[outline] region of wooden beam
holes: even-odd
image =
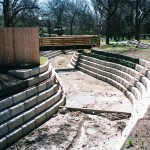
[[[64,108],[71,111],[80,111],[84,113],[96,115],[102,113],[113,113],[122,114],[131,115],[131,113],[129,112],[113,111],[103,110],[94,109],[86,108],[78,108],[72,107],[60,106],[58,107],[62,109],[63,108]]]

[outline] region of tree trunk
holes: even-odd
[[[137,25],[135,29],[135,40],[139,41],[140,39],[140,29],[141,29],[140,25]]]
[[[71,22],[70,33],[71,36],[73,33],[73,26]]]
[[[4,22],[4,26],[7,27],[11,26],[10,23],[10,10],[9,12],[10,8],[10,4],[9,0],[5,0],[3,4],[3,8]]]
[[[106,44],[109,44],[110,30],[110,15],[108,14],[107,18],[107,22],[106,25],[107,23],[106,28]]]
[[[73,29],[74,17],[76,15],[74,15],[71,20],[70,25],[70,35],[74,34],[73,33]]]
[[[140,39],[140,29],[139,16],[139,9],[138,11],[139,7],[139,0],[136,0],[136,14],[135,27],[135,40],[139,41]]]

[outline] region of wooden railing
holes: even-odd
[[[97,46],[100,46],[100,40],[98,36],[94,35],[91,36],[87,35],[84,35],[80,36],[70,36],[54,37],[41,37],[39,40],[41,50],[42,48],[55,49],[59,48],[64,49],[72,48],[76,49],[81,47],[85,48]]]

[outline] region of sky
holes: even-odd
[[[47,1],[48,0],[39,0],[39,3]],[[88,3],[91,3],[91,0],[86,0],[90,2]]]

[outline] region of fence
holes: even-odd
[[[39,39],[40,45],[40,49],[48,48],[49,49],[66,49],[71,48],[75,49],[82,48],[86,48],[90,47],[88,48],[95,46],[100,46],[100,40],[98,36],[94,35],[90,36],[91,35],[83,35],[85,36],[81,35],[83,36],[70,36],[54,37],[43,37]]]
[[[15,66],[34,65],[38,65],[39,63],[39,43],[38,32],[38,28],[0,28],[0,66]]]

